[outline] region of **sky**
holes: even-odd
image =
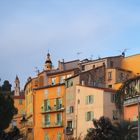
[[[101,57],[120,55],[123,50],[127,48],[126,54],[127,56],[135,54],[140,53],[140,0],[69,0],[0,0],[0,76],[1,80],[0,85],[5,80],[9,80],[12,85],[17,74],[21,82],[21,87],[23,88],[26,81],[29,76],[36,76],[36,67],[41,71],[43,68],[47,53],[50,52],[52,61],[54,66],[57,67],[58,60],[72,61],[71,60],[88,58],[96,59],[100,56]]]

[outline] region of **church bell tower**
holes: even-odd
[[[51,70],[52,68],[52,62],[50,58],[50,53],[47,54],[47,60],[46,58],[44,69],[47,70]]]
[[[20,96],[20,82],[18,76],[16,76],[16,78],[14,82],[14,96]]]

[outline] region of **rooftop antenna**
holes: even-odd
[[[122,53],[120,54],[124,57],[125,57],[125,53],[130,49],[124,48],[126,49],[120,50],[118,51]]]

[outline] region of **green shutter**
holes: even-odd
[[[60,104],[62,109],[62,99],[59,100],[59,106]]]
[[[94,99],[92,94],[91,97],[91,103],[93,103],[93,99]]]
[[[41,111],[44,112],[44,100],[41,106]]]
[[[47,100],[47,110],[50,110],[50,100]]]
[[[95,113],[91,112],[91,120],[95,119],[94,118],[94,114]]]
[[[62,114],[60,114],[60,121],[62,125]]]
[[[56,111],[56,99],[54,99],[54,108]]]
[[[50,114],[48,114],[48,121],[50,124]]]
[[[86,96],[85,103],[88,104],[88,96]]]

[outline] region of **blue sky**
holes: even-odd
[[[99,56],[102,57],[114,55],[118,55],[126,48],[129,50],[125,53],[128,55],[132,55],[136,53],[140,53],[140,0],[72,0],[0,0],[0,65],[1,63],[0,77],[2,80],[8,79],[12,84],[14,80],[17,73],[21,81],[22,88],[28,76],[35,76],[35,67],[38,67],[38,69],[42,70],[47,52],[49,50],[52,56],[53,65],[57,66],[57,61],[64,59],[67,61],[79,58],[82,59],[87,58],[91,58],[95,59]],[[82,52],[78,57],[77,52]]]

